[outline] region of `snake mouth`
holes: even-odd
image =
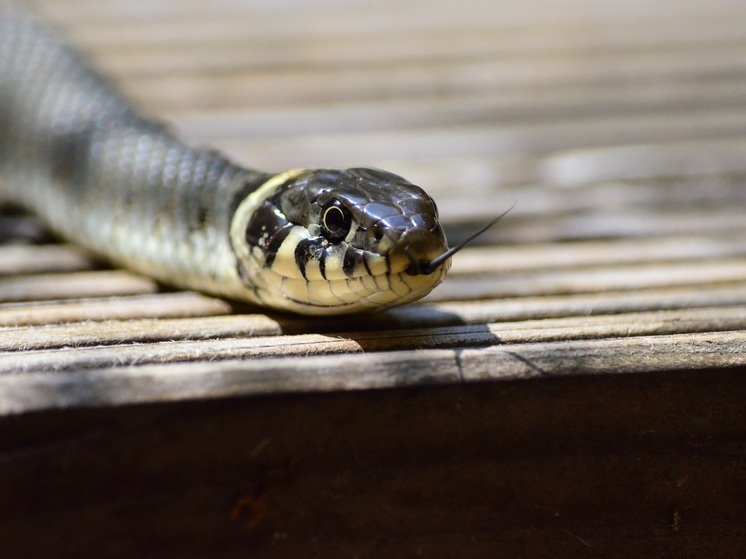
[[[421,275],[427,275],[431,274],[446,261],[452,256],[447,251],[439,257],[428,262],[417,262],[416,260],[412,260],[410,266],[405,271],[405,273],[412,276]]]
[[[421,275],[427,275],[431,274],[450,260],[452,256],[461,250],[497,223],[508,213],[513,209],[513,206],[483,226],[460,243],[454,247],[448,248],[438,255],[427,260],[418,259],[415,254],[410,245],[402,242],[408,235],[402,235],[401,239],[396,243],[397,247],[407,258],[410,262],[410,266],[406,268],[405,273],[412,276]],[[419,229],[412,232],[417,233]]]

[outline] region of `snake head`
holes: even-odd
[[[344,170],[295,171],[274,177],[246,198],[255,200],[240,205],[233,220],[231,235],[244,283],[252,288],[257,299],[276,308],[307,314],[339,314],[387,308],[422,298],[443,280],[450,265],[447,244],[434,201],[419,187],[394,174],[368,168],[353,168]]]

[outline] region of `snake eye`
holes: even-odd
[[[344,239],[350,231],[352,220],[350,213],[339,200],[334,199],[327,204],[323,209],[322,218],[322,233],[328,240],[334,243],[338,243]]]

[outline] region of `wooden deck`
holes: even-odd
[[[746,555],[746,43],[746,5],[741,1],[655,0],[643,3],[380,0],[372,2],[201,2],[194,0],[68,1],[36,0],[33,9],[58,26],[138,103],[197,144],[213,145],[249,166],[264,169],[367,164],[396,172],[427,188],[438,202],[450,240],[456,242],[485,221],[515,204],[508,216],[480,242],[456,256],[448,280],[422,302],[368,318],[310,319],[269,313],[191,292],[176,292],[121,270],[112,270],[50,237],[33,218],[0,208],[0,557],[246,557],[738,557]]]

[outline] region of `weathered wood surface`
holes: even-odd
[[[124,407],[81,408],[5,417],[0,435],[3,450],[0,481],[0,549],[5,557],[175,557],[366,558],[455,557],[610,558],[646,557],[728,559],[744,556],[743,426],[746,419],[742,378],[721,370],[651,374],[543,378],[539,381],[449,384],[417,390],[346,391],[324,394]],[[125,382],[115,394],[135,388]],[[100,386],[93,382],[85,388],[93,394]]]
[[[353,557],[746,557],[746,421],[746,7],[741,0],[658,0],[642,3],[379,0],[372,2],[245,2],[37,0],[32,8],[61,29],[141,105],[195,143],[214,145],[251,167],[278,170],[300,166],[372,165],[398,172],[427,188],[437,200],[450,238],[456,242],[487,219],[516,204],[500,226],[457,256],[448,280],[422,302],[372,317],[316,320],[272,313],[190,292],[177,292],[104,264],[48,236],[38,222],[0,205],[0,557],[80,556]]]

